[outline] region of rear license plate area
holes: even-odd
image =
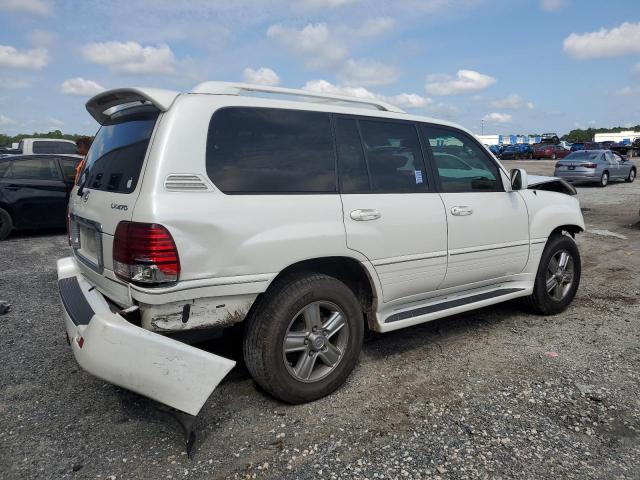
[[[71,240],[71,245],[77,258],[98,273],[102,273],[103,268],[102,247],[102,235],[100,226],[96,223],[73,215],[70,220]]]

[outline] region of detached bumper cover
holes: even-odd
[[[79,365],[89,373],[106,381],[143,395],[192,415],[197,415],[207,399],[219,383],[235,365],[235,362],[133,325],[117,314],[112,312],[103,296],[84,279],[73,258],[64,258],[57,262],[59,288],[66,328],[74,355]]]

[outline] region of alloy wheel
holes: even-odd
[[[316,382],[330,374],[338,365],[342,359],[348,344],[350,332],[344,312],[334,303],[326,301],[316,301],[305,306],[293,317],[285,334],[283,342],[283,357],[287,370],[296,380],[304,382]]]
[[[568,293],[573,283],[575,274],[573,256],[566,250],[560,250],[550,258],[547,270],[546,281],[546,287],[547,291],[553,300],[560,301],[564,299]]]

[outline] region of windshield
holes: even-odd
[[[151,113],[141,113],[122,117],[107,123],[100,128],[90,148],[80,179],[79,184],[85,188],[123,193],[130,193],[135,190],[152,132],[158,116],[157,112]]]

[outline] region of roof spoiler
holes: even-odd
[[[86,109],[95,120],[102,125],[108,121],[117,109],[113,108],[123,105],[148,104],[152,104],[159,110],[164,112],[169,108],[179,93],[174,91],[150,88],[119,88],[105,91],[91,98],[86,104]]]

